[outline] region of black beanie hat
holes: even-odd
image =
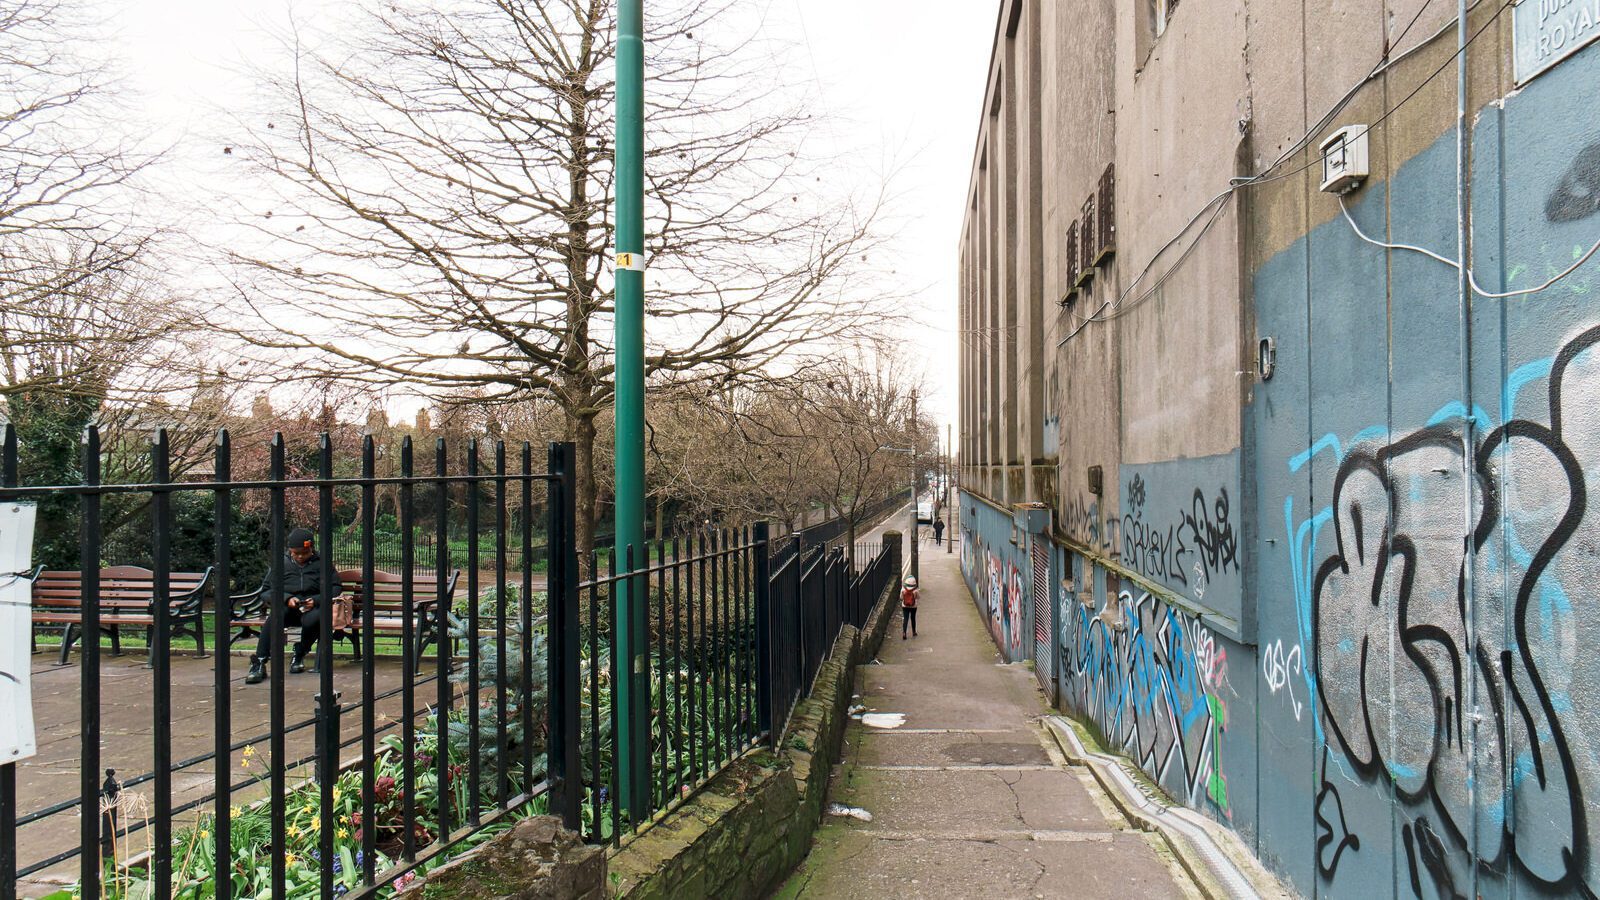
[[[310,530],[303,528],[295,528],[288,533],[285,546],[287,550],[302,549],[310,549],[313,545],[314,536]]]

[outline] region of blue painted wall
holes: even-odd
[[[1242,554],[1238,504],[1240,471],[1239,453],[1211,457],[1184,459],[1148,464],[1122,463],[1119,507],[1123,513],[1118,527],[1122,563],[1198,607],[1211,610],[1234,624],[1243,621]],[[1238,626],[1226,628],[1237,637]]]
[[[1251,410],[1260,545],[1253,565],[1261,646],[1258,768],[1262,781],[1292,785],[1259,810],[1258,851],[1309,896],[1469,896],[1475,869],[1482,896],[1592,896],[1597,879],[1594,822],[1600,782],[1600,723],[1590,699],[1600,685],[1600,629],[1581,607],[1600,597],[1600,507],[1590,511],[1585,479],[1600,468],[1600,266],[1591,266],[1540,294],[1508,299],[1476,298],[1471,307],[1468,388],[1463,381],[1455,270],[1432,259],[1364,244],[1341,218],[1318,228],[1256,273],[1258,331],[1279,341],[1277,374],[1258,388]],[[1600,236],[1600,117],[1572,113],[1600,108],[1600,54],[1590,50],[1480,114],[1474,130],[1473,217],[1478,281],[1489,291],[1533,287],[1568,266]],[[1357,196],[1351,214],[1368,233],[1453,254],[1455,145],[1448,135]],[[1466,510],[1467,476],[1476,502]]]
[[[1277,339],[1276,376],[1258,384],[1246,414],[1249,445],[1226,457],[1121,466],[1119,520],[1068,507],[1057,527],[1102,552],[1115,547],[1123,563],[1183,599],[1175,608],[1064,547],[1053,560],[1060,650],[1058,701],[1185,803],[1232,825],[1297,892],[1316,897],[1468,897],[1474,885],[1483,897],[1593,897],[1600,888],[1600,500],[1586,486],[1600,469],[1600,259],[1538,295],[1472,301],[1468,357],[1471,389],[1463,383],[1455,271],[1429,258],[1363,244],[1339,218],[1298,239],[1252,275],[1258,334]],[[1600,234],[1600,45],[1590,47],[1475,118],[1472,214],[1477,280],[1489,292],[1531,287],[1567,268]],[[1454,255],[1455,138],[1448,134],[1352,198],[1351,214],[1368,233]],[[963,574],[1010,659],[1032,643],[1012,640],[1008,586],[1028,583],[1031,561],[1011,544],[1011,517],[972,497],[963,500]]]
[[[1031,591],[1031,567],[1026,532],[1016,528],[1016,518],[1013,512],[1004,510],[973,494],[961,492],[961,568],[964,579],[997,645],[1008,663],[1033,658]]]

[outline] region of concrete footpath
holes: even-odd
[[[898,613],[878,661],[860,668],[856,688],[866,712],[905,715],[899,728],[851,722],[841,760],[830,781],[829,802],[866,811],[871,821],[841,815],[827,816],[806,861],[775,895],[781,898],[1148,898],[1200,896],[1156,836],[1132,829],[1085,770],[1069,767],[1037,720],[1049,712],[1029,667],[1003,664],[960,578],[956,557],[927,541],[921,545],[922,595],[918,638],[902,640]]]

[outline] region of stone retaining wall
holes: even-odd
[[[863,632],[846,625],[840,632],[831,655],[820,668],[810,696],[796,706],[788,732],[776,755],[765,750],[751,753],[719,774],[694,798],[613,855],[609,864],[614,896],[636,900],[689,897],[752,898],[766,896],[806,855],[821,817],[833,762],[838,758],[852,696],[855,666],[876,655],[893,616],[899,584],[896,578],[880,598]]]

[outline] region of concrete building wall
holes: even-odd
[[[1042,120],[1046,137],[1042,151],[1047,176],[1041,189],[1044,202],[1044,305],[1053,325],[1047,346],[1046,384],[1055,418],[1045,453],[1056,458],[1055,495],[1040,492],[1030,496],[1062,511],[1062,528],[1077,541],[1110,551],[1115,515],[1116,490],[1091,493],[1088,474],[1091,467],[1100,468],[1104,485],[1115,486],[1121,453],[1119,344],[1113,330],[1087,327],[1083,320],[1100,305],[1099,297],[1115,295],[1115,267],[1089,283],[1087,290],[1073,292],[1063,235],[1078,220],[1085,200],[1094,192],[1107,165],[1114,162],[1116,127],[1114,73],[1115,1],[1044,4]]]
[[[963,569],[1008,658],[1027,657],[1028,602],[1011,622],[1010,584],[1030,585],[1037,556],[1016,550],[1023,503],[1043,502],[1051,513],[1057,699],[1177,799],[1232,827],[1299,894],[1318,897],[1590,897],[1600,890],[1600,702],[1600,632],[1584,602],[1600,598],[1600,513],[1586,495],[1600,458],[1600,256],[1537,293],[1493,298],[1561,276],[1600,236],[1600,42],[1588,45],[1522,85],[1512,79],[1513,16],[1540,16],[1569,35],[1600,28],[1600,0],[1478,3],[1468,21],[1471,261],[1480,290],[1463,306],[1455,268],[1410,250],[1377,247],[1357,235],[1457,256],[1454,5],[1414,0],[1184,0],[1158,38],[1148,0],[1006,0],[1000,11],[995,72],[973,169],[975,209],[963,246],[970,271],[979,246],[1013,274],[988,282],[991,322],[1016,303],[1015,367],[987,355],[1011,352],[994,331],[963,343],[963,375],[990,379],[963,397],[963,446],[994,448],[963,459]],[[1082,288],[1069,283],[1065,235],[1109,162],[1115,162],[1116,252]],[[1369,124],[1371,178],[1343,201],[1322,191],[1316,146],[1334,127]],[[1006,50],[1010,20],[1038,42],[1036,91],[1028,93],[1029,56]],[[1014,164],[996,167],[1009,147],[990,125],[1014,121]],[[1276,352],[1269,379],[1256,360],[1262,339]],[[1006,221],[984,198],[1018,195]],[[1237,178],[1264,176],[1206,209]],[[1056,478],[1030,475],[1035,451]],[[1037,124],[1037,176],[1028,160]]]

